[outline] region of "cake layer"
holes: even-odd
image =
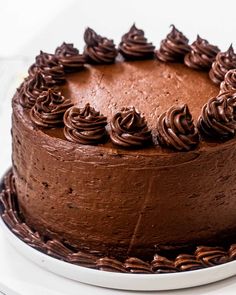
[[[20,207],[27,223],[42,234],[59,239],[76,248],[103,255],[123,258],[129,256],[147,257],[160,249],[175,249],[201,243],[218,242],[233,236],[236,228],[236,185],[235,181],[236,173],[235,163],[236,151],[234,138],[224,143],[202,142],[195,150],[187,152],[175,152],[155,146],[141,149],[126,150],[116,147],[109,142],[95,146],[80,145],[66,140],[61,129],[42,129],[33,126],[27,111],[19,105],[17,95],[13,102],[13,167]],[[148,123],[154,134],[156,121],[159,115],[171,106],[187,103],[195,120],[200,114],[200,110],[209,97],[216,95],[219,89],[211,83],[206,73],[194,71],[181,64],[166,64],[151,60],[146,61],[118,63],[113,65],[88,67],[85,71],[67,76],[67,83],[62,89],[65,96],[82,106],[88,102],[110,119],[113,114],[122,107],[133,105],[145,114]]]

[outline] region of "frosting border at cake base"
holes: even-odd
[[[81,266],[100,270],[124,273],[149,274],[158,273],[156,274],[183,272],[184,271],[191,271],[223,264],[231,261],[236,260],[236,243],[232,244],[225,242],[225,246],[221,247],[215,246],[196,246],[194,251],[190,251],[187,253],[173,253],[168,257],[162,256],[162,252],[157,254],[153,253],[153,261],[145,261],[135,257],[129,257],[123,261],[121,261],[113,257],[100,257],[93,254],[75,250],[70,246],[64,244],[58,240],[54,239],[50,239],[42,236],[31,228],[24,222],[24,218],[18,206],[13,174],[11,168],[4,176],[0,184],[0,213],[1,217],[10,230],[20,239],[33,248],[55,258],[63,261]]]

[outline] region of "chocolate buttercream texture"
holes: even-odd
[[[209,73],[210,79],[216,84],[220,84],[224,79],[225,74],[231,69],[232,69],[236,68],[236,55],[232,46],[233,45],[231,45],[226,52],[220,52],[217,54],[215,62],[212,65],[212,67]]]
[[[201,115],[198,121],[198,127],[202,135],[211,138],[216,138],[220,139],[232,137],[235,134],[236,124],[235,116],[236,112],[236,92],[225,92],[214,98],[209,99],[209,100],[203,107]]]
[[[183,34],[183,33],[176,29],[177,28],[173,25],[172,24],[172,29],[165,39],[161,41],[160,49],[156,51],[156,57],[160,60],[164,62],[171,62],[182,61],[185,55],[190,51],[190,47],[188,43],[189,41]]]
[[[175,249],[195,244],[197,235],[199,244],[222,236],[227,237],[233,232],[234,216],[232,190],[224,187],[224,193],[219,202],[217,196],[222,190],[222,183],[217,179],[232,171],[233,178],[234,146],[231,142],[224,146],[224,154],[219,144],[213,150],[206,145],[190,152],[178,154],[151,145],[146,148],[122,150],[109,142],[95,146],[76,144],[66,140],[63,134],[63,128],[32,128],[32,122],[28,116],[28,111],[19,106],[17,96],[13,100],[13,160],[19,204],[28,225],[52,239],[62,240],[73,246],[79,246],[78,251],[87,251],[91,254],[104,256],[125,258],[127,254],[132,257],[149,259],[154,252],[154,246]],[[74,105],[84,106],[87,102],[107,117],[107,121],[111,122],[113,117],[122,107],[132,104],[142,111],[151,129],[155,130],[158,115],[174,104],[178,106],[187,101],[195,118],[199,115],[201,106],[204,102],[206,94],[210,96],[215,95],[220,89],[209,80],[207,73],[193,71],[182,64],[174,63],[168,64],[153,60],[144,61],[119,62],[112,65],[90,66],[84,71],[71,75],[67,75],[67,82],[62,88],[64,98],[70,97]],[[159,212],[171,212],[172,220],[181,225],[181,231],[177,231],[170,221],[170,214],[159,214]],[[219,168],[214,164],[220,158],[224,161],[230,162],[228,166]],[[216,218],[209,219],[209,209],[214,203]],[[216,236],[212,237],[212,233],[201,225],[206,224],[216,232]],[[180,191],[176,190],[176,178],[179,183],[184,183]],[[201,211],[196,203],[196,197],[204,206]],[[208,186],[214,187],[213,195],[209,195]],[[220,220],[218,216],[223,212],[228,212]],[[199,89],[194,89],[195,82],[200,85]],[[196,183],[202,183],[201,187],[196,187]],[[192,196],[194,190],[199,197]],[[205,163],[209,152],[211,156]],[[230,188],[235,185],[230,181]],[[107,263],[103,260],[99,263]],[[32,161],[28,161],[31,156]],[[179,101],[175,102],[176,97]]]
[[[84,34],[84,38],[86,45],[84,50],[84,54],[88,63],[97,64],[109,64],[114,62],[117,55],[117,51],[114,44],[113,40],[103,37],[99,35],[93,30],[91,28],[87,28]]]
[[[12,133],[13,141],[13,171],[16,178],[14,192],[17,192],[17,207],[25,218],[23,223],[13,211],[8,211],[4,218],[14,232],[54,257],[73,263],[111,271],[146,273],[191,270],[233,259],[236,255],[234,245],[228,250],[202,248],[195,253],[189,249],[199,245],[222,245],[224,240],[232,241],[236,234],[235,203],[235,154],[235,102],[235,93],[219,93],[219,87],[210,80],[207,72],[195,71],[183,64],[182,50],[177,63],[166,63],[154,58],[154,46],[147,41],[142,31],[133,26],[123,37],[119,49],[124,58],[133,62],[115,61],[117,51],[112,40],[102,37],[90,29],[86,30],[84,55],[88,64],[84,70],[68,75],[68,59],[78,57],[78,51],[71,45],[63,44],[54,55],[41,52],[29,71],[30,76],[23,85],[38,72],[43,77],[35,80],[37,93],[33,93],[34,86],[29,85],[25,92],[30,94],[25,100],[25,107],[19,106],[23,86],[13,99]],[[207,69],[216,50],[204,40],[199,40],[185,56],[193,52],[202,69]],[[187,41],[174,27],[171,34],[174,40],[180,38],[186,47]],[[202,107],[209,97],[214,97],[204,107],[196,130],[193,122],[198,118]],[[177,45],[167,48],[177,58]],[[145,148],[151,137],[151,129],[155,143]],[[106,126],[112,139],[106,141]],[[66,84],[60,87],[61,95],[55,88],[65,82],[66,77]],[[202,136],[199,146],[198,129]],[[229,56],[223,61],[228,65]],[[173,152],[172,150],[188,152],[182,153]],[[173,255],[173,251],[178,251],[178,256]],[[121,109],[130,105],[135,107]],[[65,56],[67,61],[62,64]]]
[[[183,150],[187,150],[187,151],[191,149],[197,145],[199,141],[199,136],[197,130],[193,124],[193,120],[187,105],[183,105],[182,107],[172,107],[165,113],[160,116],[157,124],[158,138],[159,141],[162,146],[170,147],[180,151]]]
[[[66,138],[70,141],[82,144],[88,144],[92,145],[104,142],[107,137],[107,133],[105,127],[107,124],[107,118],[101,114],[93,108],[87,103],[84,108],[81,108],[74,106],[67,110],[64,116],[64,123],[65,125],[64,130],[64,134]]]
[[[141,147],[150,143],[151,139],[151,133],[147,126],[147,124],[144,117],[143,117],[136,111],[134,107],[129,108],[124,108],[114,116],[111,122],[111,139],[114,144],[118,146],[125,147]]]
[[[51,87],[55,85],[59,85],[65,83],[65,78],[63,66],[55,55],[47,53],[40,51],[40,54],[35,58],[35,62],[29,69],[29,75],[32,76],[38,70],[40,71],[46,82],[47,86]]]
[[[46,239],[37,232],[33,230],[22,220],[22,216],[19,212],[19,207],[17,201],[17,195],[15,187],[15,181],[11,170],[5,177],[5,183],[0,192],[0,196],[1,216],[6,224],[13,233],[30,246],[57,259],[59,259],[73,264],[105,271],[126,273],[135,274],[139,273],[146,274],[161,274],[188,271],[219,265],[236,259],[236,245],[232,244],[228,250],[221,247],[198,246],[193,254],[179,254],[172,260],[158,254],[154,255],[151,261],[145,261],[136,257],[129,257],[122,261],[114,258],[106,257],[99,257],[95,255],[80,251],[75,251],[72,247],[69,248],[57,239]]]
[[[123,56],[125,59],[130,60],[144,59],[151,58],[153,57],[155,48],[152,43],[148,42],[144,34],[143,30],[137,28],[134,23],[134,25],[130,28],[129,32],[124,35],[123,36],[120,44],[119,45],[119,51]]]
[[[213,266],[221,264],[229,261],[229,256],[226,250],[221,247],[198,246],[195,252],[195,255],[198,261],[201,261],[203,265],[207,267],[209,266]]]
[[[25,79],[18,90],[19,100],[20,104],[25,108],[30,108],[34,106],[36,101],[38,97],[43,91],[47,89],[46,82],[42,75],[40,71],[36,71],[33,75]]]
[[[63,42],[63,44],[61,46],[57,47],[55,51],[55,55],[56,55],[63,66],[65,72],[68,73],[76,72],[84,68],[84,63],[85,65],[86,60],[85,56],[83,54],[79,54],[79,50],[77,48],[76,49],[72,43],[67,43]]]
[[[231,69],[233,70],[229,70],[226,74],[223,81],[221,82],[220,87],[220,91],[222,92],[235,91],[236,93],[236,69]]]
[[[202,268],[202,264],[201,262],[197,260],[195,256],[190,254],[181,254],[177,256],[175,261],[174,264],[177,269],[181,271],[190,271],[200,269]]]
[[[191,46],[191,51],[185,56],[184,61],[187,66],[196,70],[202,70],[206,69],[206,70],[211,68],[212,64],[214,61],[216,56],[219,51],[219,47],[210,44],[207,40],[203,39],[198,35],[196,40]]]
[[[49,128],[61,126],[63,123],[63,116],[65,112],[68,108],[72,106],[72,104],[70,100],[63,97],[60,92],[50,89],[49,90],[42,92],[42,94],[38,97],[34,106],[31,110],[30,112],[30,116],[33,123],[38,126],[41,127]]]

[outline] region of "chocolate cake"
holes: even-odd
[[[12,172],[7,176],[1,198],[3,206],[3,218],[13,231],[32,246],[56,257],[74,263],[106,270],[140,272],[168,272],[196,269],[229,261],[236,258],[236,245],[230,245],[236,241],[236,144],[235,140],[236,120],[236,56],[231,45],[225,53],[199,36],[191,45],[186,37],[173,26],[170,32],[157,49],[146,38],[143,31],[133,26],[123,37],[117,48],[112,40],[101,36],[91,29],[87,28],[84,35],[85,43],[84,53],[80,53],[72,44],[63,43],[52,55],[41,51],[34,63],[29,69],[29,74],[17,91],[13,99],[12,134],[13,145]]]

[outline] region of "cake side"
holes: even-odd
[[[13,169],[16,181],[19,204],[27,223],[42,234],[57,238],[72,245],[76,248],[90,252],[117,257],[126,257],[132,255],[143,257],[149,256],[159,249],[174,249],[197,244],[223,241],[226,237],[231,239],[235,232],[235,210],[236,202],[234,197],[236,193],[234,160],[236,156],[235,139],[231,140],[224,143],[200,150],[183,153],[176,157],[177,153],[149,154],[131,154],[111,148],[100,146],[84,146],[49,136],[39,129],[35,129],[27,118],[19,109],[16,99],[13,105]]]

